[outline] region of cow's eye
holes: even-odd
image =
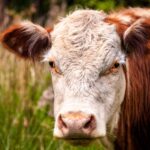
[[[119,62],[115,62],[110,69],[108,69],[105,73],[105,75],[112,73],[117,73],[120,66],[120,63]]]
[[[55,64],[54,61],[50,61],[49,64],[49,65],[51,68],[55,68]]]
[[[62,73],[58,67],[57,68],[57,64],[56,66],[54,61],[49,61],[49,65],[51,70],[51,72],[59,74],[63,74]]]
[[[117,68],[121,65],[117,62],[116,62],[113,67],[116,68]]]
[[[120,63],[119,62],[115,62],[111,68],[110,69],[110,73],[116,73],[117,72],[119,67],[120,67]]]

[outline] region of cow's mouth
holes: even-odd
[[[72,145],[77,146],[87,146],[93,142],[95,140],[91,138],[73,138],[71,139],[66,139],[64,140],[68,142]]]
[[[54,137],[58,140],[62,140],[74,146],[88,146],[94,142],[95,142],[101,138],[99,137],[73,137],[75,138],[67,137],[62,138],[58,137]]]

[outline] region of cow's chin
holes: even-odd
[[[58,140],[62,140],[74,146],[84,146],[84,147],[88,146],[94,142],[100,139],[102,137],[98,137],[94,138],[96,137],[92,138],[62,138],[54,137]]]
[[[54,137],[58,140],[62,140],[74,146],[84,146],[84,147],[88,146],[92,143],[98,139],[96,138],[60,138]]]
[[[75,146],[88,146],[96,139],[67,139],[66,141],[72,145]]]

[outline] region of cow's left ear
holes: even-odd
[[[18,55],[23,58],[27,58],[35,60],[40,59],[43,53],[51,47],[51,42],[50,33],[49,35],[50,30],[47,30],[40,26],[27,21],[16,25],[14,25],[9,28],[1,34],[0,40],[3,46],[11,52],[12,52]]]
[[[123,41],[125,49],[126,52],[128,53],[137,52],[141,54],[145,54],[149,53],[150,45],[150,19],[146,18],[142,19],[140,19],[135,22],[129,27],[125,30],[123,37]]]

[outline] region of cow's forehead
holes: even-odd
[[[55,44],[55,40],[57,40],[60,38],[63,40],[72,42],[71,44],[79,43],[80,40],[80,45],[82,44],[86,45],[85,41],[89,40],[88,41],[88,44],[92,45],[90,40],[94,41],[106,38],[109,39],[114,40],[118,40],[115,33],[116,33],[116,29],[115,26],[111,25],[108,25],[104,20],[106,16],[106,15],[99,11],[89,10],[78,10],[73,13],[65,18],[61,19],[59,23],[54,27],[54,31],[52,33],[52,39]]]
[[[97,11],[89,10],[80,10],[76,11],[72,14],[61,20],[55,27],[53,32],[52,33],[52,45],[53,45],[51,50],[56,52],[57,57],[59,56],[58,55],[63,57],[63,59],[70,59],[71,62],[75,61],[76,62],[82,60],[83,64],[86,62],[87,63],[101,63],[106,65],[107,64],[111,63],[120,50],[120,39],[116,32],[116,30],[115,26],[107,24],[107,23],[103,21],[106,15],[101,12]]]

